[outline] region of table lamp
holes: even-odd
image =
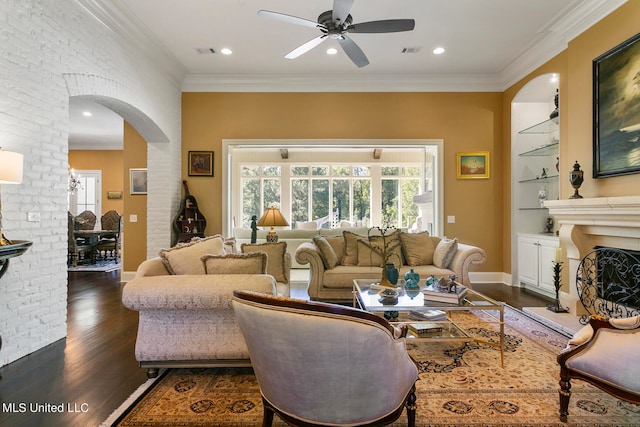
[[[275,226],[288,226],[288,223],[281,213],[278,208],[274,207],[268,207],[258,222],[256,226],[271,226],[270,230],[266,237],[267,242],[274,243],[278,241],[278,237],[275,231]]]
[[[23,174],[23,154],[14,152],[5,151],[0,147],[0,184],[19,184],[22,182]],[[0,198],[0,246],[12,245],[11,241],[5,238],[2,229],[2,216],[1,195]]]

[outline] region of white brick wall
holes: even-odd
[[[108,29],[74,0],[1,0],[0,6],[0,147],[25,154],[24,179],[22,185],[3,185],[1,189],[4,232],[9,238],[33,241],[33,246],[25,255],[11,260],[9,269],[0,282],[0,333],[2,340],[0,367],[64,337],[66,333],[67,275],[66,271],[67,233],[68,104],[70,96],[87,96],[112,108],[130,122],[148,142],[149,192],[148,222],[149,232],[148,250],[151,255],[170,242],[170,220],[180,198],[180,89],[174,78],[136,49],[137,44],[128,42]],[[40,212],[40,222],[26,222],[26,212]]]

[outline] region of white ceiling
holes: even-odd
[[[182,84],[184,91],[261,90],[299,91],[304,90],[432,91],[439,90],[490,91],[503,90],[564,49],[571,39],[622,4],[623,0],[356,0],[350,12],[354,23],[385,19],[410,18],[415,19],[415,29],[410,32],[379,34],[349,34],[369,58],[370,64],[358,69],[340,49],[335,40],[329,40],[296,59],[284,59],[287,53],[321,33],[317,29],[294,25],[258,16],[260,8],[315,21],[319,14],[332,8],[333,0],[81,0],[77,0],[98,18],[146,50],[164,64]],[[77,112],[90,108],[90,101],[72,101],[70,109],[71,119],[70,148],[93,146],[106,147],[104,139],[116,133],[108,128],[103,133],[97,125],[102,115],[96,108],[92,117],[77,116]],[[447,49],[443,55],[436,56],[431,52],[437,45]],[[337,55],[326,55],[326,49],[333,46],[339,49]],[[226,47],[233,50],[233,55],[222,55],[219,50]],[[214,54],[200,54],[197,49],[214,49]],[[417,53],[402,53],[403,48],[417,49]],[[117,123],[111,117],[107,126]],[[174,64],[168,68],[166,58]]]

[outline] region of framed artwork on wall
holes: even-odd
[[[131,168],[130,171],[130,195],[147,195],[147,168]]]
[[[213,176],[213,167],[214,151],[188,151],[188,176]]]
[[[477,152],[460,152],[456,153],[457,162],[456,163],[457,168],[456,170],[458,179],[486,179],[490,177],[490,172],[489,151],[479,151]]]
[[[601,178],[640,172],[640,33],[593,60],[593,178]]]

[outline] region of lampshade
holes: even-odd
[[[0,184],[18,184],[22,182],[23,174],[23,154],[14,152],[6,151],[0,149]]]
[[[278,208],[272,207],[266,210],[258,222],[256,226],[288,226],[288,223],[281,213]]]

